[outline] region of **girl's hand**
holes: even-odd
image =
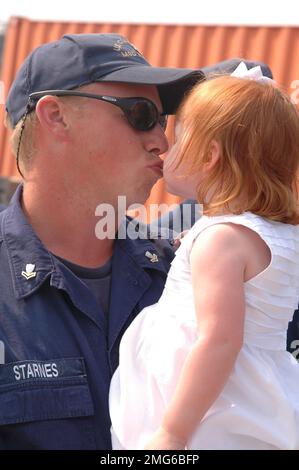
[[[144,448],[144,450],[185,450],[186,443],[182,441],[161,427],[155,432],[155,433],[152,437],[147,443]]]

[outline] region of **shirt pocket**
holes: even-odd
[[[92,420],[94,413],[94,408],[85,370],[84,358],[60,358],[46,361],[21,361],[0,366],[0,448],[13,449],[90,449],[95,448],[95,441]]]

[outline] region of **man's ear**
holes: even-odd
[[[40,125],[48,132],[55,135],[56,138],[61,138],[65,137],[66,131],[68,127],[66,117],[65,108],[63,103],[56,96],[52,96],[48,95],[41,98],[38,102],[36,106],[36,114],[38,118]]]
[[[215,140],[212,140],[210,147],[209,160],[210,161],[206,162],[204,167],[205,171],[209,171],[214,168],[214,167],[217,163],[219,161],[220,155],[221,152],[219,143]]]

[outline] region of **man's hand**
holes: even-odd
[[[190,230],[186,230],[182,232],[174,239],[173,245],[175,250],[178,249],[181,244],[181,240],[186,236],[189,231]]]

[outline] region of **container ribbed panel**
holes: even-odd
[[[196,68],[215,63],[233,57],[241,57],[265,62],[270,66],[276,80],[290,92],[295,91],[290,88],[293,81],[299,79],[299,28],[293,27],[203,26],[121,24],[113,24],[50,22],[33,21],[23,18],[11,18],[6,31],[2,64],[1,80],[4,82],[6,95],[20,65],[28,54],[40,44],[60,38],[65,33],[103,33],[116,32],[125,36],[142,52],[152,65],[159,66],[185,67]],[[4,106],[0,105],[0,175],[7,177],[18,177],[14,159],[9,149],[9,133],[2,124],[4,116]],[[163,182],[159,181],[155,186],[151,194],[150,202],[163,203],[169,203],[179,200],[165,192]],[[168,138],[172,140],[173,128],[171,120],[168,130]],[[297,96],[299,100],[299,86]]]

